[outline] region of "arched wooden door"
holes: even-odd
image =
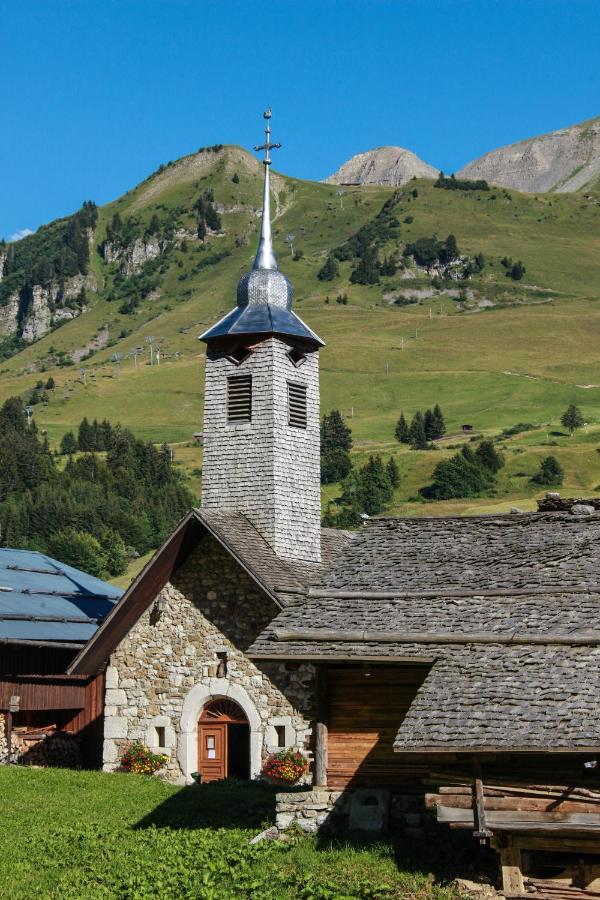
[[[219,780],[229,776],[249,778],[249,723],[243,710],[233,701],[224,698],[212,701],[205,705],[198,723],[198,769],[203,783]]]

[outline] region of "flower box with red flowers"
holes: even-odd
[[[308,769],[308,761],[299,750],[289,749],[285,749],[272,754],[265,762],[262,769],[263,775],[276,784],[289,785],[297,784]]]

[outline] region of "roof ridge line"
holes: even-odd
[[[323,590],[309,587],[307,591],[307,599],[391,599],[430,598],[455,598],[540,596],[557,596],[561,594],[584,593],[600,593],[600,585],[571,585],[562,587],[515,589],[503,589],[499,590],[487,589],[482,590],[462,589],[450,591],[439,590],[421,591],[377,591]]]

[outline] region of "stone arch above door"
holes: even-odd
[[[221,698],[228,698],[236,702],[246,714],[250,728],[250,777],[255,778],[260,774],[262,762],[261,756],[262,740],[262,722],[253,702],[244,688],[224,678],[213,678],[204,683],[194,685],[184,699],[180,721],[180,732],[178,748],[178,761],[183,775],[187,783],[192,783],[191,773],[197,770],[197,733],[198,721],[206,703]]]

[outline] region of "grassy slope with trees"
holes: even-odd
[[[333,187],[275,176],[275,246],[281,267],[295,284],[295,308],[328,343],[322,354],[322,410],[341,409],[352,426],[354,467],[364,464],[372,453],[395,457],[401,477],[389,510],[422,514],[530,507],[543,489],[530,480],[545,456],[555,455],[565,470],[564,493],[590,493],[600,481],[600,428],[600,377],[597,261],[600,248],[600,198],[597,194],[525,195],[503,190],[443,190],[422,179],[397,192],[381,187],[349,187],[341,201]],[[256,238],[262,167],[240,148],[224,148],[190,157],[168,166],[110,205],[100,208],[94,241],[101,245],[117,211],[122,221],[134,218],[138,235],[157,228],[166,237],[178,228],[199,228],[198,201],[211,191],[221,222],[221,233],[208,230],[204,242],[188,241],[186,250],[172,248],[140,278],[153,280],[150,290],[124,314],[117,271],[94,252],[89,265],[103,287],[96,300],[88,293],[88,311],[1,364],[0,398],[27,393],[41,377],[56,380],[47,404],[36,404],[34,418],[53,446],[85,416],[118,420],[145,439],[174,444],[176,460],[191,476],[197,493],[202,451],[187,445],[192,432],[201,428],[204,352],[196,336],[233,305],[237,278],[251,264]],[[460,425],[470,423],[478,434],[492,438],[521,421],[538,427],[502,441],[506,464],[497,476],[496,496],[424,503],[418,489],[430,483],[435,465],[461,448]],[[451,283],[452,297],[440,283],[402,258],[404,246],[435,235],[442,244],[453,234],[460,253],[470,260],[483,256],[484,264],[467,282]],[[358,259],[336,259],[338,274],[326,281],[316,276],[336,249],[353,239],[366,225],[381,261],[394,257],[408,269],[380,275],[378,284],[350,281]],[[445,412],[447,433],[435,452],[417,452],[397,443],[393,432],[401,409],[408,417],[439,402]],[[558,419],[571,402],[581,408],[588,426],[564,437]],[[94,341],[100,347],[84,362],[64,367],[72,351],[89,349]],[[148,366],[148,335],[165,351],[159,366]],[[506,261],[522,261],[527,272],[518,281],[510,277]],[[389,230],[379,214],[385,202],[398,225]],[[323,487],[325,500],[340,493],[336,484]],[[135,346],[144,348],[135,365],[130,353]]]

